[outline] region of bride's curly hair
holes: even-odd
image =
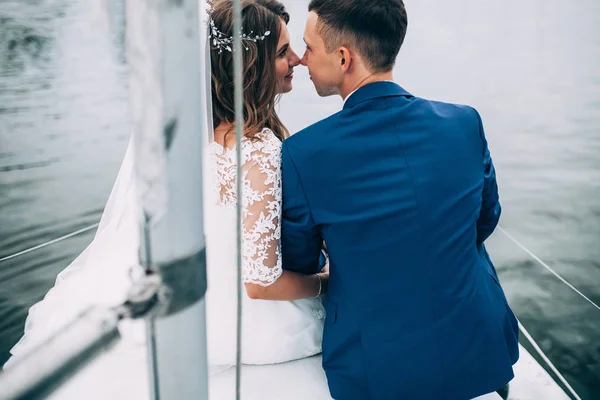
[[[243,32],[247,34],[262,35],[269,30],[270,34],[258,42],[244,41],[243,45],[249,49],[243,49],[244,135],[252,140],[265,127],[270,128],[281,141],[290,134],[277,115],[275,109],[276,101],[280,90],[278,86],[275,69],[276,55],[282,20],[287,24],[290,18],[283,4],[276,0],[243,0],[242,5],[242,22]],[[213,46],[211,40],[211,78],[213,117],[214,129],[222,123],[235,123],[234,106],[234,76],[233,55],[231,51]],[[233,36],[233,5],[231,0],[214,0],[211,15],[215,27],[227,37]]]

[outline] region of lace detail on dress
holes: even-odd
[[[270,129],[265,128],[254,140],[242,138],[243,217],[242,270],[244,282],[268,286],[275,282],[282,273],[281,248],[280,250],[282,188],[281,183],[281,143]],[[211,155],[216,176],[215,191],[218,195],[220,205],[234,208],[237,204],[236,183],[237,162],[235,149],[227,149],[216,143],[212,147]]]

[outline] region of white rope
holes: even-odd
[[[96,228],[99,226],[99,222],[94,224],[86,227],[71,233],[63,236],[30,248],[11,255],[0,258],[0,262],[6,261],[17,257],[34,251],[42,248],[62,241],[72,237],[86,232]]]
[[[596,304],[590,299],[566,280],[554,270],[528,249],[510,234],[505,229],[498,225],[498,229],[508,237],[512,241],[519,247],[534,259],[541,265],[549,271],[565,284],[588,302],[597,309],[600,310],[600,306]]]
[[[542,350],[522,324],[518,320],[519,329],[528,340],[539,355],[565,386],[571,394],[576,400],[582,400],[575,391],[569,384],[562,374],[558,370],[549,359]]]

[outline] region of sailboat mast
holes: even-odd
[[[200,30],[198,0],[127,0],[127,58],[130,69],[130,87],[136,159],[136,182],[140,204],[143,211],[140,224],[142,231],[141,260],[148,272],[157,271],[167,289],[162,295],[167,304],[161,315],[148,322],[147,331],[153,399],[208,399],[204,295],[206,290],[206,264],[202,206],[202,126],[207,113],[200,100]]]

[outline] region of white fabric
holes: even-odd
[[[9,366],[17,359],[42,342],[88,307],[94,305],[103,305],[110,306],[122,304],[131,285],[130,275],[132,268],[138,264],[137,250],[139,246],[138,215],[133,174],[133,144],[131,141],[93,241],[73,262],[58,275],[55,285],[47,294],[43,300],[31,307],[25,325],[24,334],[20,341],[10,350],[13,356],[4,366]]]
[[[122,302],[130,285],[130,266],[136,264],[139,245],[138,214],[133,175],[134,147],[130,144],[94,240],[82,254],[60,274],[56,284],[42,301],[31,308],[23,338],[11,351],[13,356],[4,367],[9,368],[20,358],[88,306],[94,304],[116,305]],[[320,356],[308,357],[319,352],[324,313],[319,299],[310,299],[293,302],[283,302],[252,300],[244,295],[243,342],[243,362],[250,364],[268,364],[284,362],[276,365],[247,365],[243,367],[242,393],[245,399],[284,400],[304,399],[331,400],[325,375],[320,363]],[[210,399],[219,400],[236,389],[234,375],[236,318],[235,229],[235,208],[231,204],[219,206],[208,200],[220,198],[208,182],[216,183],[215,169],[209,167],[211,158],[206,156],[205,182],[206,198],[205,206],[209,289],[206,296],[208,341]],[[104,400],[108,398],[148,399],[147,353],[143,321],[121,323],[120,329],[123,339],[116,347],[93,363],[53,395],[50,399],[75,400],[83,398],[91,400]],[[265,140],[277,140],[269,131],[265,131]],[[277,151],[273,150],[270,157],[276,157]],[[256,146],[246,147],[251,153]],[[266,158],[260,163],[268,165]]]
[[[11,351],[13,356],[4,367],[8,367],[91,304],[115,305],[122,302],[130,286],[130,267],[136,264],[139,245],[138,215],[133,174],[133,148],[130,144],[94,240],[82,254],[58,276],[57,282],[44,299],[30,309],[23,338]],[[235,364],[236,322],[236,299],[235,204],[231,198],[221,205],[210,200],[220,201],[215,185],[217,176],[214,172],[228,164],[210,163],[216,159],[206,155],[205,180],[206,184],[205,223],[208,268],[207,317],[208,350],[212,373],[210,385],[217,393],[228,392],[231,381],[225,378],[220,379],[218,371],[226,370]],[[249,364],[272,364],[309,357],[320,352],[324,312],[319,298],[289,302],[252,300],[243,295],[243,362]],[[137,376],[146,372],[144,324],[136,322],[121,325],[121,333],[124,338],[111,355],[101,359],[77,380],[62,392],[61,398],[108,399],[122,376]],[[243,389],[244,396],[249,398],[280,399],[274,394],[286,387],[293,393],[311,393],[315,391],[323,394],[312,399],[329,399],[325,375],[319,363],[310,361],[268,367],[269,374],[278,373],[281,385],[268,388],[249,383]],[[265,145],[257,145],[244,141],[248,162],[260,171],[270,168],[269,179],[264,181],[267,189],[262,195],[246,189],[249,198],[245,203],[248,212],[264,202],[254,200],[269,195],[275,199],[266,203],[279,213],[281,197],[278,161],[281,144],[269,130],[263,133]],[[258,266],[254,261],[258,252],[247,249],[248,259],[245,269],[259,272],[245,272],[245,280],[253,282],[255,276],[268,276],[258,280],[264,283],[273,281],[276,275],[261,273],[262,269],[274,269],[270,266]],[[244,231],[257,237],[257,241],[275,234],[257,235],[258,226],[270,225],[261,223]],[[103,383],[90,392],[90,383],[95,378]],[[261,367],[254,367],[255,376],[264,376]],[[142,386],[131,383],[127,392],[135,391]],[[216,143],[211,143],[207,152],[215,154]],[[280,228],[276,217],[275,228],[266,231],[279,232]],[[281,267],[280,256],[278,252],[275,265]],[[287,370],[294,371],[293,375],[285,375]],[[261,186],[251,183],[249,188]]]
[[[209,363],[226,368],[235,364],[237,295],[236,248],[236,174],[237,166],[235,150],[228,150],[215,143],[208,145],[205,169],[211,172],[205,178],[205,221],[208,265],[207,324]],[[281,274],[281,257],[279,244],[281,204],[281,171],[280,167],[281,143],[270,130],[265,129],[254,140],[242,138],[242,150],[244,189],[243,212],[244,218],[243,231],[244,243],[242,253],[243,281],[265,285],[272,284]],[[245,364],[273,364],[320,354],[324,315],[324,311],[320,299],[307,299],[290,302],[251,300],[244,291],[243,299],[242,338],[242,359]]]
[[[242,273],[244,283],[251,283],[263,286],[271,285],[282,273],[280,243],[281,227],[280,223],[282,191],[280,166],[281,162],[281,145],[270,130],[264,130],[252,141],[246,139],[242,141],[243,183],[243,231],[242,254],[243,266]],[[212,173],[216,178],[216,184],[212,189],[220,198],[211,198],[220,206],[235,210],[237,203],[236,150],[223,148],[217,143],[213,143],[209,148],[210,153],[209,160]]]

